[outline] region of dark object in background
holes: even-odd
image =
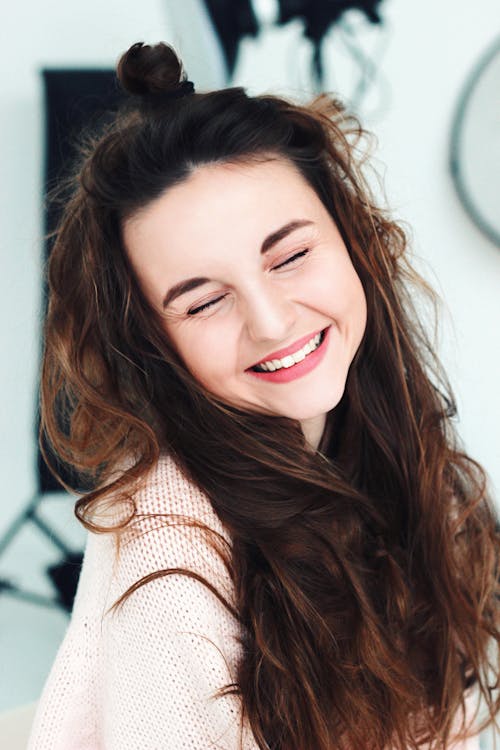
[[[74,553],[68,552],[60,562],[47,568],[47,573],[58,593],[58,602],[63,609],[70,613],[72,609],[74,599],[80,574],[83,557],[82,553],[76,552]]]
[[[312,41],[314,48],[312,65],[314,73],[321,86],[323,79],[323,69],[321,57],[321,45],[324,37],[333,25],[337,24],[347,10],[356,9],[364,13],[371,23],[381,23],[382,19],[379,13],[380,0],[278,0],[279,12],[277,24],[283,25],[296,18],[304,20],[304,35]],[[230,79],[234,71],[240,40],[246,36],[258,36],[258,24],[250,0],[204,0],[207,10],[221,42]]]
[[[246,36],[258,36],[259,26],[250,0],[205,0],[205,4],[214,27],[221,42],[229,78],[233,75],[240,41]]]
[[[74,165],[76,154],[75,147],[83,130],[95,131],[105,125],[125,97],[113,70],[92,70],[48,69],[42,71],[45,105],[45,181],[44,185],[45,199],[50,192]],[[63,488],[51,473],[39,450],[37,467],[40,493],[56,491]],[[45,201],[45,233],[52,232],[57,226],[61,213],[61,205]],[[49,450],[50,459],[66,481],[73,485],[77,479],[68,471],[61,467]],[[49,238],[45,246],[45,259],[49,258],[52,242]],[[45,313],[47,290],[44,282],[43,297]]]
[[[382,23],[378,10],[381,0],[279,0],[279,15],[278,24],[284,24],[295,18],[302,18],[304,22],[304,35],[312,41],[314,48],[312,63],[314,73],[321,86],[323,79],[323,68],[321,54],[321,47],[324,37],[332,27],[340,21],[342,16],[347,10],[356,9],[364,13],[371,23]]]
[[[108,121],[125,96],[120,88],[114,70],[105,70],[44,69],[42,73],[44,93],[45,125],[45,145],[44,184],[45,196],[56,185],[58,180],[65,174],[75,158],[75,146],[83,130],[97,130]],[[52,231],[56,226],[61,212],[53,205],[45,205],[45,231]],[[47,257],[50,251],[50,242],[45,249]]]

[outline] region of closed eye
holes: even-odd
[[[279,269],[291,263],[292,263],[299,258],[304,256],[311,251],[307,248],[296,253],[286,260],[278,265],[273,267],[273,270]]]
[[[227,295],[225,294],[187,311],[187,315],[195,315],[201,312],[223,300]],[[278,265],[274,266],[272,270],[276,270],[288,265],[294,262],[300,258],[305,256],[310,252],[309,248],[306,248],[296,253]]]
[[[193,308],[187,311],[187,315],[194,315],[206,309],[220,301],[226,297],[226,294],[223,295],[195,308]]]

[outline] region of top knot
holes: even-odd
[[[152,46],[139,42],[131,46],[120,58],[117,68],[117,76],[121,85],[128,93],[141,97],[143,102],[149,106],[157,101],[163,101],[167,98],[177,98],[193,92],[195,87],[192,82],[187,80],[180,60],[172,47],[162,42]]]

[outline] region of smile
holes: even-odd
[[[276,384],[284,384],[301,378],[316,369],[325,356],[329,344],[331,325],[308,339],[299,341],[293,347],[274,353],[283,355],[279,357],[271,357],[249,368],[245,371],[254,378]]]
[[[289,368],[303,360],[320,346],[325,336],[325,329],[314,336],[303,346],[294,352],[281,358],[275,358],[264,361],[250,368],[255,372],[273,372],[285,368]]]

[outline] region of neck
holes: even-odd
[[[323,435],[325,429],[326,417],[326,413],[318,416],[303,420],[301,420],[301,426],[307,443],[313,450],[317,450]]]

